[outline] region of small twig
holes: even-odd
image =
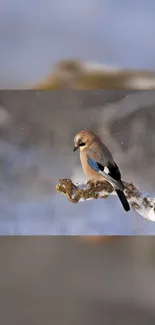
[[[74,185],[70,179],[59,179],[59,183],[56,187],[56,190],[66,196],[70,202],[75,203],[86,200],[107,198],[110,195],[117,195],[113,188],[111,184],[106,181],[102,182],[103,181],[90,181],[82,183],[75,184]],[[138,191],[138,189],[131,183],[123,182],[125,188],[124,192],[132,208],[144,218],[151,221],[155,221],[155,198],[152,198],[145,194]]]

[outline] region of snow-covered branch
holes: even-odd
[[[106,198],[110,195],[117,195],[113,188],[108,182],[96,181],[91,181],[80,183],[73,184],[70,179],[60,179],[55,189],[66,196],[70,202],[75,203],[86,200],[95,199],[101,199]],[[144,193],[139,192],[137,188],[131,183],[123,182],[125,187],[125,194],[132,208],[139,214],[144,218],[151,221],[155,221],[155,199],[149,196]]]

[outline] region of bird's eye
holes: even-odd
[[[80,147],[85,146],[85,143],[83,142],[79,144]]]

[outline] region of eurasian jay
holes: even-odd
[[[111,153],[104,143],[103,144],[98,136],[94,133],[88,130],[82,130],[75,136],[74,141],[74,147],[73,151],[80,149],[80,158],[83,170],[85,174],[89,180],[98,180],[102,181],[106,179],[110,183],[111,183],[115,190],[125,210],[125,211],[129,211],[130,207],[124,193],[124,186],[121,180],[121,174],[118,167],[114,161]]]

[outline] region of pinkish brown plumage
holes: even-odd
[[[103,144],[101,140],[94,132],[87,130],[82,130],[75,136],[74,141],[74,151],[79,149],[80,153],[80,158],[82,167],[85,174],[89,180],[105,180],[105,179],[111,183],[115,189],[118,196],[125,210],[128,211],[130,210],[129,204],[124,194],[124,186],[121,180],[121,175],[117,165],[114,161],[111,153],[104,143]]]

